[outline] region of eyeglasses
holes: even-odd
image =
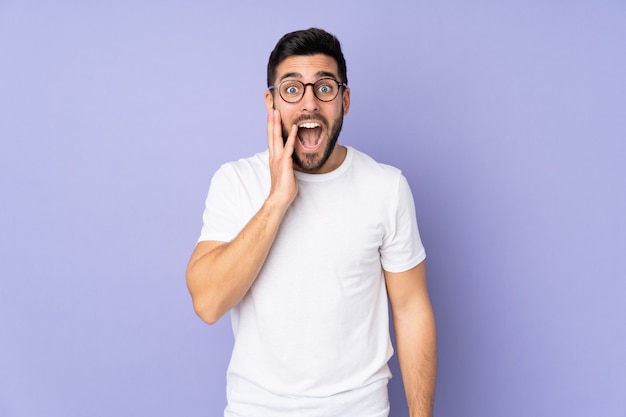
[[[314,83],[303,83],[297,80],[285,80],[278,85],[267,87],[270,89],[277,89],[281,98],[286,102],[291,103],[297,103],[303,98],[307,86],[312,86],[313,92],[316,98],[324,102],[328,102],[334,100],[337,96],[341,87],[347,87],[347,84],[338,81],[332,78],[322,78]]]

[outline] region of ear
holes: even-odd
[[[343,106],[343,114],[344,116],[348,114],[350,105],[350,91],[349,87],[344,87],[344,91],[342,96]]]
[[[275,108],[274,105],[274,98],[272,93],[269,89],[265,91],[264,96],[266,107],[266,111],[267,109],[268,113]]]

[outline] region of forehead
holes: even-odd
[[[323,76],[330,76],[338,79],[338,66],[334,58],[323,54],[318,54],[314,55],[299,55],[291,56],[283,60],[276,68],[276,81],[280,81],[286,78],[295,78],[313,81]]]

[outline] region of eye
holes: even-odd
[[[322,94],[326,95],[332,93],[333,91],[333,86],[329,84],[322,84],[317,87],[317,91]]]
[[[282,90],[284,94],[289,95],[298,95],[300,92],[300,86],[296,84],[290,83],[288,84],[283,85]]]

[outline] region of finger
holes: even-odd
[[[271,134],[270,132],[271,138],[273,151],[276,156],[282,154],[283,145],[282,142],[282,129],[280,112],[277,110],[272,110]]]
[[[271,156],[274,154],[274,126],[275,110],[268,110],[267,126],[268,148]]]
[[[291,126],[287,140],[284,149],[286,153],[290,156],[292,155],[295,147],[295,141],[297,136],[298,128],[295,124]]]
[[[283,149],[282,129],[282,125],[281,118],[279,110],[274,110],[274,148],[278,150]]]

